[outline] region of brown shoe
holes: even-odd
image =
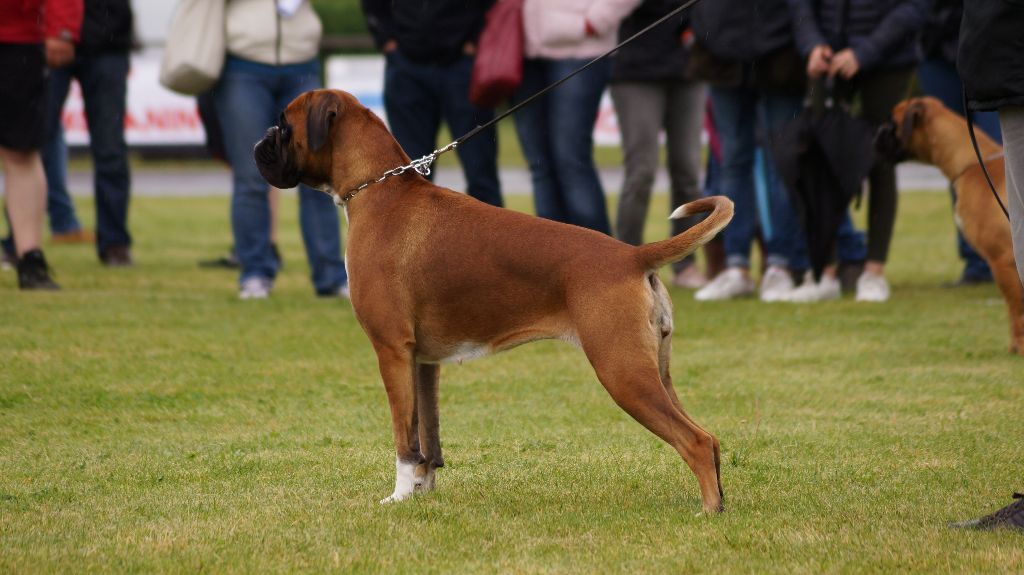
[[[95,244],[95,237],[93,233],[85,229],[80,229],[74,231],[63,233],[54,233],[51,237],[51,243],[56,245]]]
[[[101,263],[108,267],[129,267],[134,265],[129,246],[108,246],[100,256]]]

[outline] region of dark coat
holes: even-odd
[[[744,62],[752,62],[792,45],[793,39],[786,0],[714,0],[699,2],[692,10],[692,22],[696,40],[718,59]]]
[[[963,0],[936,0],[921,38],[922,57],[927,60],[937,60],[952,63],[956,63],[959,41],[959,31],[962,17],[963,5]]]
[[[611,81],[652,81],[685,79],[686,69],[689,51],[681,39],[682,31],[690,27],[690,18],[688,10],[656,27],[616,53],[613,59]],[[623,41],[682,5],[684,0],[646,0],[631,13],[620,25],[618,41]]]
[[[804,64],[795,48],[789,13],[786,0],[704,0],[693,7],[692,24],[695,43],[691,51],[688,70],[693,78],[707,81],[714,85],[726,87],[750,87],[762,90],[779,91],[801,94],[804,90],[805,79]]]
[[[958,70],[967,90],[970,108],[974,110],[991,110],[1006,106],[1024,106],[1024,0],[972,0],[965,3],[961,28]]]
[[[366,17],[367,25],[379,49],[390,39],[396,40],[402,54],[414,62],[441,65],[452,63],[461,57],[466,42],[476,42],[484,25],[486,13],[493,4],[495,0],[362,0],[362,6]]]
[[[816,45],[827,44],[835,50],[851,48],[857,58],[861,69],[865,71],[903,67],[916,64],[920,58],[918,43],[919,36],[928,18],[932,0],[788,0],[793,20],[797,46],[805,59]],[[844,18],[843,5],[848,7]]]
[[[81,40],[77,48],[82,53],[115,52],[125,52],[131,49],[133,42],[133,14],[129,0],[86,0],[84,4],[84,16],[81,35]]]

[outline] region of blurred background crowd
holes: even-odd
[[[811,104],[824,98],[873,128],[888,120],[894,104],[913,94],[933,95],[953,110],[964,113],[956,62],[963,7],[958,0],[707,0],[673,18],[515,114],[515,135],[527,163],[536,215],[608,233],[627,243],[640,244],[661,162],[668,176],[669,205],[653,207],[666,213],[703,195],[724,194],[735,202],[735,219],[698,259],[692,256],[673,267],[673,284],[702,301],[755,296],[765,301],[812,302],[838,298],[845,289],[859,302],[885,302],[891,295],[885,271],[898,208],[895,164],[877,157],[863,176],[867,208],[866,229],[858,230],[848,213],[838,224],[829,262],[822,274],[811,274],[806,227],[775,159],[790,126]],[[252,146],[295,96],[324,85],[324,50],[376,51],[383,55],[380,102],[363,101],[382,112],[392,132],[411,158],[422,157],[452,138],[494,118],[495,109],[470,101],[469,90],[480,36],[496,1],[326,0],[226,0],[224,65],[215,84],[196,99],[208,150],[230,166],[232,250],[202,265],[237,269],[239,298],[268,298],[282,262],[276,246],[278,192],[265,184],[252,159]],[[126,129],[128,80],[139,39],[140,12],[147,28],[165,26],[171,7],[126,0],[25,0],[0,3],[0,155],[3,160],[9,235],[3,244],[5,262],[16,269],[21,289],[58,289],[42,251],[44,216],[54,245],[92,242],[103,266],[133,265],[129,210],[132,185]],[[523,37],[523,80],[504,106],[524,100],[684,4],[679,0],[500,0],[520,11]],[[348,296],[338,212],[327,195],[299,186],[299,221],[313,288],[322,298]],[[94,174],[95,231],[84,228],[67,189],[66,100],[77,82]],[[498,130],[491,128],[457,149],[469,196],[502,207]],[[625,171],[621,190],[604,190],[595,163],[595,130],[604,94],[610,94]],[[953,286],[993,280],[985,263],[960,236],[957,248],[965,266]],[[324,37],[324,24],[341,14],[369,33]],[[999,141],[999,120],[994,112],[974,113],[977,127]],[[874,157],[869,142],[848,155]],[[673,221],[673,235],[695,222]],[[619,193],[611,216],[606,192]]]

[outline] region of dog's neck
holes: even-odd
[[[338,136],[339,145],[346,146],[344,153],[337,152],[333,154],[333,161],[331,169],[331,187],[340,197],[366,183],[374,181],[388,171],[410,163],[410,159],[379,118],[368,109],[361,109],[363,116],[345,127]],[[371,194],[385,182],[370,185],[358,193],[359,196]]]
[[[952,182],[972,166],[977,165],[978,159],[970,142],[970,138],[966,120],[956,114],[948,114],[933,119],[930,121],[944,124],[942,132],[928,132],[932,133],[948,133],[957,134],[957,138],[930,138],[931,154],[930,161],[941,170],[946,177]],[[975,133],[982,158],[988,158],[1001,152],[1003,148],[982,131],[976,128]]]

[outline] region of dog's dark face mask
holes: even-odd
[[[300,182],[300,174],[290,147],[293,132],[283,113],[277,126],[270,127],[264,136],[257,144],[254,151],[255,161],[262,176],[273,186],[286,189],[294,187]]]
[[[874,147],[878,157],[888,162],[897,163],[909,159],[909,154],[900,141],[896,124],[890,119],[879,127],[874,140]]]
[[[317,90],[301,95],[293,101],[281,115],[277,125],[269,128],[264,136],[255,146],[254,159],[262,176],[272,185],[279,188],[291,188],[301,182],[314,187],[330,182],[330,163],[332,131],[341,112],[342,103],[336,94],[326,90]],[[299,125],[294,125],[289,119],[300,118]]]

